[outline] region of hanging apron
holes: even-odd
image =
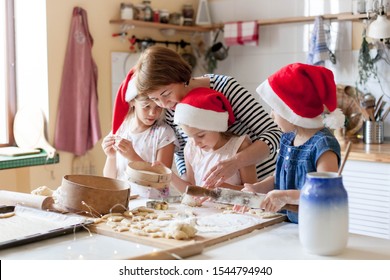
[[[63,71],[61,87],[58,108],[56,128],[54,142],[56,149],[72,153],[78,156],[84,155],[89,150],[98,142],[101,137],[101,133],[98,109],[97,82],[97,68],[92,56],[92,51],[93,39],[89,31],[86,11],[76,6],[73,11],[70,30]]]

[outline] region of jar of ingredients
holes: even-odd
[[[170,16],[169,23],[175,25],[181,25],[181,19],[182,15],[179,13],[175,13],[177,12],[170,14]]]
[[[147,0],[143,0],[142,4],[144,5],[144,21],[151,21],[152,23],[154,16],[153,11],[151,7],[151,1]]]
[[[310,253],[321,255],[337,255],[346,247],[348,239],[348,222],[349,224],[348,195],[343,185],[342,178],[337,173],[327,172],[312,172],[307,174],[305,183],[301,191],[299,205],[299,238],[304,249]]]
[[[133,20],[134,14],[133,9],[133,5],[131,4],[121,3],[120,7],[121,11],[121,19],[124,20]]]
[[[168,10],[164,9],[160,10],[160,22],[163,23],[169,23],[169,14]]]
[[[193,19],[194,14],[194,10],[191,4],[187,4],[183,5],[182,13],[184,18],[185,19]]]

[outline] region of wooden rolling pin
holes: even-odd
[[[8,191],[4,190],[0,190],[0,205],[4,205],[11,206],[21,205],[33,208],[44,210],[53,210],[54,200],[52,197],[31,194],[18,192]]]

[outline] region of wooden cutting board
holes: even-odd
[[[193,218],[201,223],[206,221],[206,226],[202,225],[196,227],[198,231],[195,237],[189,240],[180,240],[161,238],[154,238],[146,236],[141,236],[129,231],[119,232],[115,231],[105,223],[95,224],[90,226],[91,231],[100,234],[120,239],[131,241],[161,249],[160,254],[156,253],[141,257],[141,259],[170,259],[172,255],[179,256],[183,258],[202,253],[203,248],[211,246],[251,232],[266,227],[282,222],[286,220],[286,216],[282,215],[274,218],[266,219],[254,215],[246,214],[223,214],[223,209],[217,204],[207,202],[201,207],[191,207],[180,204],[170,204],[169,210],[165,211],[155,211],[158,212],[165,212],[172,213],[179,216],[184,213],[192,213],[196,216]],[[225,223],[222,222],[220,231],[218,226],[212,228],[217,230],[208,231],[207,220],[211,223],[220,220],[226,217]],[[170,223],[181,221],[181,218],[174,218]],[[239,224],[237,221],[241,221]]]

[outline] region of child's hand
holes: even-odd
[[[261,208],[268,212],[278,212],[284,206],[288,203],[289,198],[283,191],[279,190],[271,190],[273,191],[268,192],[261,204]]]
[[[136,154],[132,145],[132,142],[126,139],[122,138],[116,140],[115,146],[117,150],[121,154],[127,159],[132,161],[132,160]]]
[[[115,136],[110,133],[103,139],[102,144],[102,148],[107,157],[111,157],[115,156],[116,152],[115,146]]]
[[[244,184],[244,188],[240,190],[246,192],[250,192],[254,193],[257,192],[256,188],[254,184],[250,184],[246,183]]]

